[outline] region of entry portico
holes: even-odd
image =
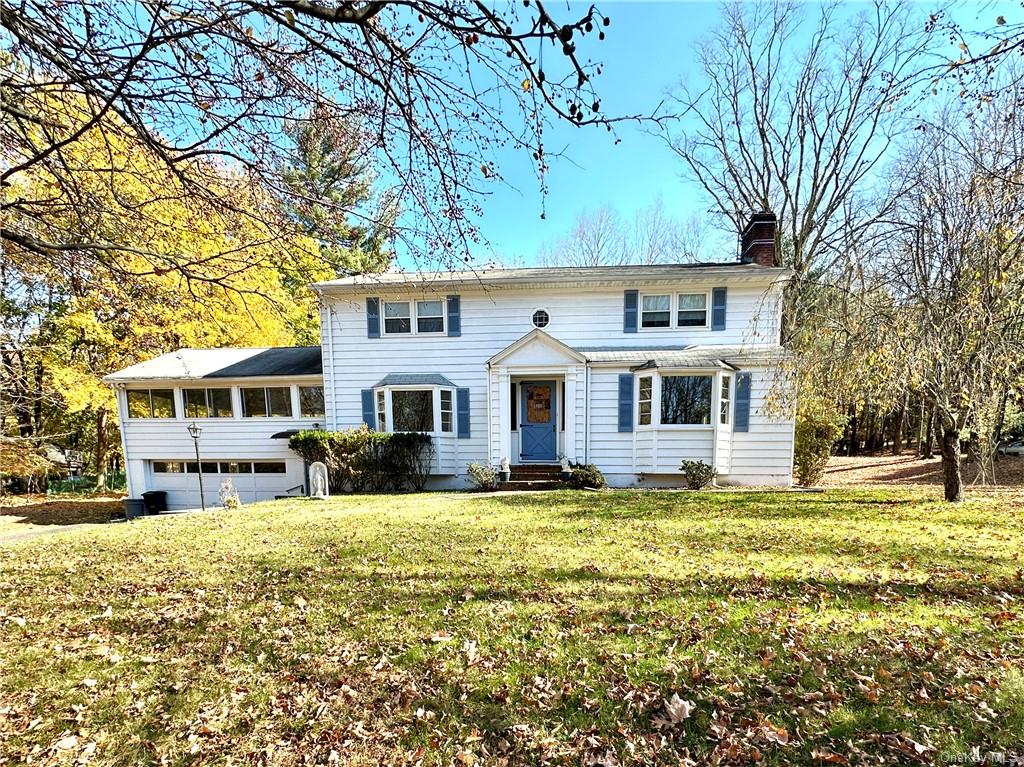
[[[487,360],[489,383],[488,392],[490,462],[497,466],[504,457],[515,463],[555,463],[563,456],[574,462],[585,462],[579,447],[585,443],[586,380],[586,359],[581,353],[536,328]]]

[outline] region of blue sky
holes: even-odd
[[[668,211],[682,218],[705,211],[708,204],[698,187],[681,176],[682,165],[662,141],[634,125],[620,125],[616,138],[603,129],[579,128],[564,123],[555,125],[545,138],[549,151],[564,150],[568,157],[555,161],[548,179],[550,190],[546,203],[546,219],[541,220],[542,198],[528,158],[511,151],[497,158],[499,167],[510,187],[496,187],[482,202],[484,214],[480,227],[489,244],[476,253],[477,264],[491,257],[506,263],[532,263],[539,247],[568,231],[579,213],[609,205],[627,218],[660,197]],[[605,111],[608,115],[652,112],[671,87],[682,80],[699,85],[699,71],[693,63],[695,45],[717,25],[721,6],[715,2],[610,2],[604,0],[597,5],[613,19],[605,42],[587,39],[587,55],[604,64],[604,72],[595,82]],[[953,4],[949,11],[967,29],[989,27],[999,13],[1012,22],[1022,17],[1020,3],[974,3]],[[919,2],[912,9],[920,12],[922,24],[942,3]],[[849,2],[847,11],[853,14],[868,7],[864,2]],[[564,13],[564,4],[550,3],[551,14]]]

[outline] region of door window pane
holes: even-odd
[[[152,405],[153,418],[175,418],[175,412],[173,390],[169,389],[155,390],[150,390]]]
[[[291,392],[289,387],[268,387],[266,391],[269,405],[269,412],[272,417],[291,417],[292,413]]]
[[[400,432],[430,432],[434,431],[433,410],[433,390],[393,390],[391,393],[393,430]]]
[[[663,376],[661,380],[662,391],[661,402],[661,424],[710,424],[712,380],[712,376]]]
[[[440,301],[417,301],[417,332],[422,333],[440,333],[444,331],[443,303]]]
[[[299,390],[301,413],[302,417],[323,417],[325,413],[324,398],[324,391],[322,386],[300,386]]]
[[[528,385],[526,391],[526,423],[535,424],[544,424],[551,422],[551,410],[552,406],[551,397],[551,387],[547,385]]]
[[[666,295],[642,296],[642,311],[641,324],[643,328],[651,328],[670,327],[671,321],[671,295]]]
[[[411,333],[410,310],[410,302],[385,302],[385,332],[389,334],[396,333]]]
[[[129,390],[127,393],[127,400],[129,417],[136,418],[148,418],[152,417],[150,406],[149,390]]]
[[[678,313],[677,324],[681,327],[688,327],[705,326],[707,322],[707,295],[703,293],[697,294],[679,294],[678,299]]]

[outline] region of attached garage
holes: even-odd
[[[242,503],[270,500],[280,495],[302,495],[305,491],[304,467],[302,460],[260,460],[241,459],[228,461],[202,461],[201,480],[207,506],[219,505],[219,492],[225,481],[230,481]],[[199,489],[200,479],[199,465],[194,461],[166,460],[153,460],[148,462],[149,490],[168,492],[168,505],[170,509],[197,508],[202,504]]]

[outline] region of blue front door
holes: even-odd
[[[520,418],[521,460],[530,461],[555,461],[557,452],[556,387],[555,381],[538,381],[520,383]]]

